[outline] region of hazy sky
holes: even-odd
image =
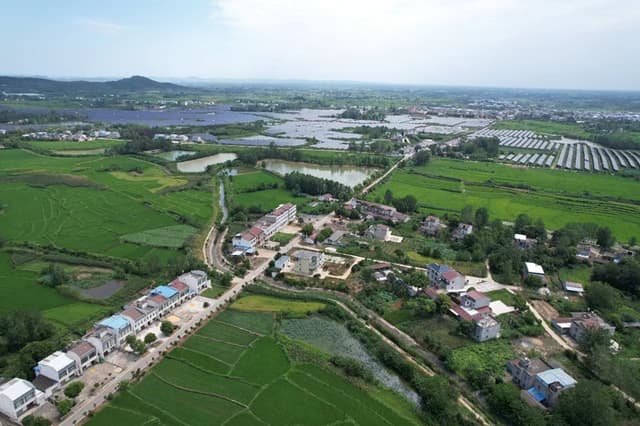
[[[345,80],[403,83],[521,87],[620,89],[640,89],[640,0],[175,0],[39,0],[2,0],[0,24],[0,74],[96,77],[128,76],[134,74],[161,77],[199,77],[203,78]]]

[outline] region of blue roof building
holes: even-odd
[[[123,330],[130,326],[130,322],[122,316],[117,314],[110,317],[104,319],[97,324],[119,331]]]
[[[577,384],[576,380],[559,367],[541,372],[536,375],[536,381],[534,385],[537,393],[529,392],[534,398],[548,406],[555,406],[559,396],[564,390],[572,388]],[[541,395],[545,398],[542,400],[536,399]]]
[[[178,295],[178,291],[170,286],[162,285],[153,289],[150,293],[151,295],[159,294],[168,299],[170,299],[177,295]]]

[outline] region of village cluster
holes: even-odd
[[[211,286],[211,282],[205,271],[193,270],[178,277],[166,285],[157,286],[142,297],[127,304],[121,312],[97,322],[91,330],[80,340],[61,350],[56,351],[40,361],[34,366],[35,378],[30,382],[19,377],[0,384],[0,412],[12,419],[17,420],[23,417],[33,408],[54,397],[61,387],[76,377],[80,377],[91,366],[104,361],[107,355],[119,349],[128,349],[130,336],[140,337],[141,333],[161,319],[167,317],[176,308]]]
[[[21,137],[28,140],[57,141],[68,141],[83,142],[98,139],[119,139],[121,134],[117,131],[98,130],[88,131],[83,131],[71,132],[69,129],[64,131],[56,132],[39,131],[23,134]]]

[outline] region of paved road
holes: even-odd
[[[205,319],[211,314],[235,298],[242,290],[247,285],[259,276],[262,275],[268,266],[268,262],[265,262],[256,269],[251,271],[243,278],[234,278],[232,285],[226,292],[216,299],[210,299],[210,306],[201,313],[179,327],[172,336],[163,341],[161,344],[145,354],[121,372],[113,377],[111,381],[102,387],[91,397],[75,406],[72,412],[65,420],[60,423],[61,426],[71,426],[83,420],[89,411],[94,410],[106,401],[108,395],[117,391],[118,385],[122,380],[132,380],[132,373],[138,369],[143,370],[150,367],[154,361],[161,357],[158,353],[168,349],[175,343],[177,343],[186,336],[192,333],[197,322]]]

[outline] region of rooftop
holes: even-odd
[[[569,292],[573,292],[580,293],[584,292],[584,288],[583,288],[582,284],[568,281],[564,281],[564,289]]]
[[[189,289],[189,287],[184,283],[178,279],[175,279],[168,285],[173,288],[177,291],[179,292],[183,292]]]
[[[59,371],[67,367],[71,364],[75,363],[71,358],[64,353],[60,351],[55,352],[39,362],[38,364],[48,366],[52,368],[56,371]]]
[[[566,373],[563,369],[559,368],[552,369],[542,372],[537,375],[538,379],[547,386],[551,385],[552,383],[559,382],[562,386],[567,387],[573,386],[577,383],[575,379]]]
[[[156,294],[149,297],[148,300],[160,305],[164,304],[166,302],[167,298],[166,298],[160,294]]]
[[[81,358],[85,355],[95,350],[94,346],[92,345],[88,342],[84,341],[81,341],[69,348],[69,352],[72,352]]]
[[[110,317],[106,318],[99,322],[99,324],[116,330],[120,330],[125,328],[130,325],[129,321],[121,315],[116,314]]]
[[[528,273],[535,274],[539,274],[544,275],[544,271],[542,267],[542,266],[532,262],[525,262],[525,266]]]
[[[514,234],[514,239],[520,241],[525,241],[527,240],[527,236],[523,234],[516,234],[518,233]]]
[[[163,285],[162,285],[155,288],[151,291],[151,294],[156,295],[154,294],[159,294],[168,299],[169,299],[178,294],[178,291],[174,288],[169,286]]]
[[[33,381],[32,382],[33,385],[39,390],[44,392],[57,384],[57,382],[45,376],[41,375],[37,375]]]
[[[442,273],[442,278],[448,281],[452,280],[462,275],[456,271],[452,269],[448,269]]]
[[[144,313],[138,309],[134,306],[132,306],[121,312],[121,315],[125,316],[133,320],[133,321],[137,321],[139,319],[144,317]]]
[[[477,300],[488,297],[487,295],[481,292],[474,290],[473,290],[465,294],[467,297],[477,301]]]
[[[322,253],[306,250],[297,250],[297,251],[293,253],[293,257],[297,258],[298,259],[309,259],[311,258],[320,256]]]
[[[427,265],[427,269],[437,271],[435,272],[441,273],[445,272],[451,269],[448,265],[435,263],[433,263]]]
[[[31,383],[25,380],[18,378],[14,378],[3,384],[0,387],[0,394],[2,394],[9,398],[10,400],[14,401],[22,396],[26,393],[33,389],[34,387]]]

